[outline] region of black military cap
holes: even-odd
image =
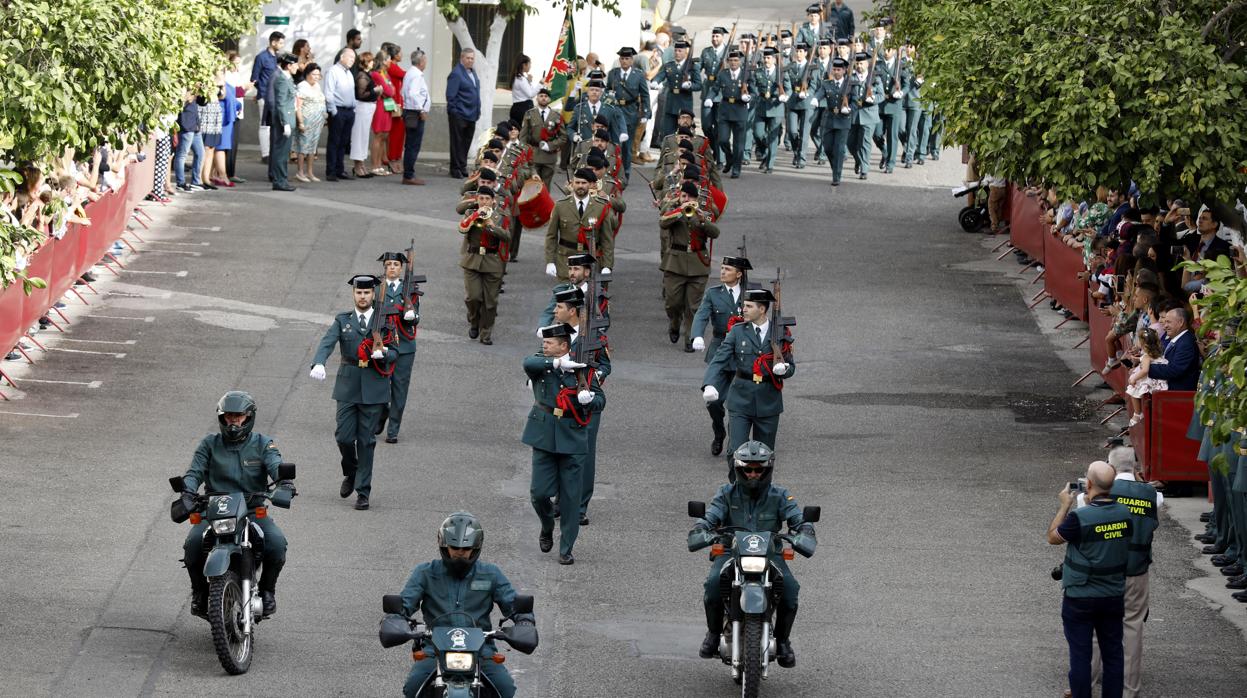
[[[482,184],[477,188],[476,193],[479,195],[487,195],[491,197],[496,197],[497,193],[492,187]]]
[[[585,298],[583,291],[578,287],[573,287],[559,291],[554,294],[554,300],[559,303],[563,303],[571,307],[580,307],[584,305]]]
[[[870,55],[864,52],[859,52],[854,56],[854,60],[858,62],[866,62],[870,60]]]
[[[352,277],[348,280],[348,285],[358,289],[372,289],[382,284],[381,279],[376,276],[367,274],[360,274]]]
[[[831,46],[833,41],[829,38],[821,38],[818,43],[819,46]]]
[[[586,157],[586,164],[590,167],[596,169],[603,169],[607,168],[609,164],[607,160],[603,155],[597,154],[591,154]]]
[[[673,48],[678,49],[686,49],[690,48],[690,44],[687,40],[680,39],[673,44]]]
[[[773,56],[778,54],[779,50],[774,47],[767,47],[763,49],[763,56]]]
[[[738,49],[734,49],[729,51],[726,58],[735,58],[739,59],[743,57],[743,53]]]
[[[852,44],[851,40],[847,37],[841,37],[837,39],[837,45],[847,46]]]
[[[488,141],[487,148],[492,149],[505,149],[506,145],[504,140],[494,137],[496,138],[492,138]]]
[[[749,301],[770,303],[776,301],[770,289],[760,288],[758,289],[749,289],[745,291],[744,299]]]
[[[498,123],[495,129],[495,133],[504,135],[509,133],[509,131],[517,127],[509,120],[505,120]]]
[[[589,80],[587,84],[587,88],[600,88],[604,89],[606,85],[604,81],[598,78],[594,78]]]
[[[686,180],[700,180],[701,176],[701,168],[694,164],[690,164],[684,168],[682,178]]]
[[[597,181],[597,177],[593,170],[587,167],[583,167],[576,170],[574,174],[574,178],[584,180],[592,183]]]
[[[380,256],[378,257],[377,261],[398,261],[405,264],[409,262],[407,258],[402,252],[385,252]]]
[[[485,168],[481,168],[479,171],[478,178],[483,181],[497,181],[497,173],[491,169]],[[497,156],[492,153],[486,153],[486,156],[492,156],[495,162]]]
[[[598,129],[593,132],[593,137],[605,141],[610,141],[610,136],[609,132],[605,129]]]
[[[487,161],[496,163],[499,162],[499,156],[495,153],[491,151],[487,150],[481,156],[483,161]]]
[[[540,328],[540,333],[542,338],[550,338],[565,337],[569,339],[574,333],[574,329],[569,325],[565,323],[558,323]]]
[[[837,57],[832,60],[832,68],[839,68],[848,69],[848,62],[841,58]]]
[[[594,68],[589,70],[586,77],[590,79],[605,79],[606,75],[604,71],[600,68]]]
[[[717,26],[712,29],[712,34],[727,34],[729,33],[725,27]]]
[[[551,96],[551,91],[547,88],[543,87],[538,90],[538,94],[544,94],[547,96]]]
[[[723,265],[734,267],[738,270],[743,271],[751,270],[753,268],[749,260],[745,257],[729,256],[725,256],[722,260]]]
[[[684,116],[686,115],[693,118],[696,118],[696,116],[691,110],[687,109],[681,109],[678,113],[679,116]]]
[[[625,46],[621,48],[617,51],[617,55],[621,57],[632,57],[636,55],[636,51],[634,48]]]
[[[694,135],[694,131],[692,126],[679,126],[677,129],[677,134],[690,136]]]
[[[567,262],[569,267],[593,267],[597,260],[591,255],[587,253],[578,253],[567,256]]]
[[[694,146],[692,141],[688,139],[680,139],[677,143],[677,147],[684,149],[692,150]]]
[[[822,9],[819,4],[810,4],[806,9],[806,14],[821,14]]]
[[[681,193],[694,197],[699,197],[700,191],[696,183],[690,181],[686,181],[682,183],[680,190]]]
[[[755,39],[755,37],[752,33],[746,32],[739,36],[740,40],[744,41],[747,40],[751,41]]]

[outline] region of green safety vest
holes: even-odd
[[[1115,480],[1110,492],[1118,504],[1125,506],[1131,514],[1131,535],[1126,576],[1138,576],[1148,572],[1151,562],[1151,546],[1154,532],[1158,525],[1157,497],[1155,488],[1146,483],[1121,479]]]
[[[1080,539],[1078,544],[1067,544],[1062,581],[1065,595],[1074,598],[1102,598],[1124,595],[1132,525],[1130,512],[1125,506],[1115,503],[1081,507],[1072,512],[1080,523]]]

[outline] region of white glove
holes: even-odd
[[[620,143],[627,143],[629,139],[629,135],[626,133],[621,133],[619,137]]]
[[[557,277],[557,269],[555,263],[548,263],[545,268],[545,272],[548,276]]]
[[[787,363],[779,362],[773,365],[773,371],[774,375],[779,376],[783,376],[788,373],[789,367]]]
[[[643,125],[647,123],[648,122],[648,118],[643,117],[641,118],[640,118],[638,123]]]
[[[809,106],[816,108],[817,108],[819,103],[818,102],[817,98],[813,98],[809,100]]]
[[[309,374],[310,378],[319,381],[323,381],[326,376],[324,365],[318,364],[313,366]]]
[[[581,142],[582,138],[580,134],[578,133],[572,135],[573,142],[577,143]]]
[[[547,152],[551,151],[550,150],[549,144],[546,142],[541,142],[539,146],[540,150]]]
[[[589,390],[582,390],[578,392],[577,397],[579,404],[584,405],[590,404],[594,398],[594,393]]]
[[[289,137],[292,131],[291,126],[288,124],[283,126],[283,136]]]
[[[371,353],[371,358],[378,360],[384,359],[384,352],[380,349],[376,349]]]
[[[704,338],[699,336],[694,338],[692,342],[692,348],[696,351],[705,351],[705,343]]]
[[[747,94],[746,94],[741,97],[741,101],[747,103],[751,101],[751,95]]]
[[[915,80],[916,84],[920,86],[925,82],[924,78],[920,77],[916,77]]]
[[[716,402],[719,398],[719,394],[716,388],[713,386],[707,385],[703,391],[703,399],[707,402]]]
[[[409,309],[403,314],[403,319],[408,322],[414,321],[416,318],[415,310]]]
[[[539,328],[535,330],[535,334],[540,338],[542,338],[542,330],[543,329]]]
[[[805,99],[808,95],[808,93],[804,91],[799,91],[797,96],[801,99]]]
[[[682,89],[690,89],[692,84],[691,81],[685,81],[680,84],[680,85]]]
[[[708,99],[704,100],[703,105],[706,108],[711,108],[713,105],[713,100],[711,99]]]
[[[571,372],[579,368],[583,368],[587,365],[575,361],[570,358],[570,355],[565,355],[562,357],[555,358],[552,363],[554,368],[567,372]]]
[[[611,275],[611,268],[607,267],[604,267],[601,271],[601,275],[607,276],[606,275]]]
[[[784,95],[780,95],[778,99],[781,103],[785,103],[789,100],[789,95],[787,94],[782,94]]]

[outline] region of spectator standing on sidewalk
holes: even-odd
[[[384,155],[384,159],[391,171],[397,173],[404,149],[405,135],[406,131],[404,122],[401,116],[404,105],[402,89],[406,79],[407,70],[402,67],[402,50],[399,45],[387,42],[383,45],[383,49],[387,50],[391,58],[387,68],[389,77],[396,93],[395,97],[399,110],[391,120],[391,127],[387,143],[387,151]]]
[[[415,166],[421,149],[425,124],[430,106],[430,98],[427,83],[424,75],[427,67],[427,55],[418,47],[411,55],[412,68],[405,75],[402,88],[403,120],[405,131],[403,153],[403,166],[402,183],[406,185],[424,185],[425,181],[415,176]]]
[[[369,178],[373,176],[365,167],[370,155],[369,148],[372,124],[381,88],[373,82],[370,74],[373,69],[374,57],[372,52],[365,51],[359,54],[354,73],[356,108],[355,119],[351,130],[350,147],[350,158],[354,164],[354,175],[358,178]]]
[[[475,51],[469,47],[461,50],[459,60],[447,78],[446,95],[450,142],[449,175],[453,178],[465,179],[468,175],[467,154],[474,136],[475,124],[480,115],[480,81],[474,69]]]
[[[261,115],[261,126],[269,125],[266,116],[266,100],[270,82],[278,66],[277,61],[278,55],[284,44],[285,37],[283,33],[276,31],[269,34],[267,47],[258,54],[253,64],[250,81],[255,85],[256,90],[258,111]],[[259,131],[259,139],[262,162],[266,162],[270,152],[270,133],[262,127]]]
[[[178,142],[173,164],[174,174],[177,188],[187,192],[202,190],[200,175],[203,153],[203,145],[199,129],[199,111],[195,95],[189,91],[184,94],[183,107],[177,118],[178,134]],[[188,150],[193,154],[190,185],[185,182],[185,161]]]
[[[236,161],[239,143],[238,137],[245,114],[241,104],[249,90],[254,87],[241,70],[242,57],[237,52],[231,50],[226,53],[228,67],[225,77],[226,83],[232,87],[237,106],[230,148],[226,154],[226,172],[228,180],[235,184],[245,183],[246,179],[236,176]]]
[[[354,50],[348,47],[340,51],[334,64],[325,74],[322,90],[325,96],[328,119],[328,140],[326,156],[326,180],[333,182],[349,177],[344,165],[344,160],[349,151],[356,106],[354,76],[351,70],[355,63],[356,58]]]
[[[303,182],[320,182],[314,173],[314,163],[321,133],[326,118],[326,101],[321,85],[322,71],[316,63],[311,63],[304,67],[304,81],[297,85],[296,116],[298,127],[296,132],[295,145],[297,168],[295,178]]]

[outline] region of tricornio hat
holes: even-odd
[[[348,285],[358,289],[372,289],[380,285],[381,281],[377,276],[365,274],[360,274],[352,276],[348,281]]]
[[[752,268],[750,261],[746,257],[730,256],[725,256],[722,260],[722,265],[730,266],[742,271],[751,270]]]
[[[552,325],[541,327],[540,332],[542,338],[548,338],[565,337],[569,338],[573,335],[574,331],[572,327],[565,323],[558,323]]]
[[[398,261],[405,264],[408,262],[407,257],[401,252],[385,252],[380,256],[378,257],[377,261]]]
[[[573,287],[559,291],[554,294],[554,300],[559,303],[563,303],[572,307],[579,307],[584,305],[585,296],[582,290],[578,287]]]

